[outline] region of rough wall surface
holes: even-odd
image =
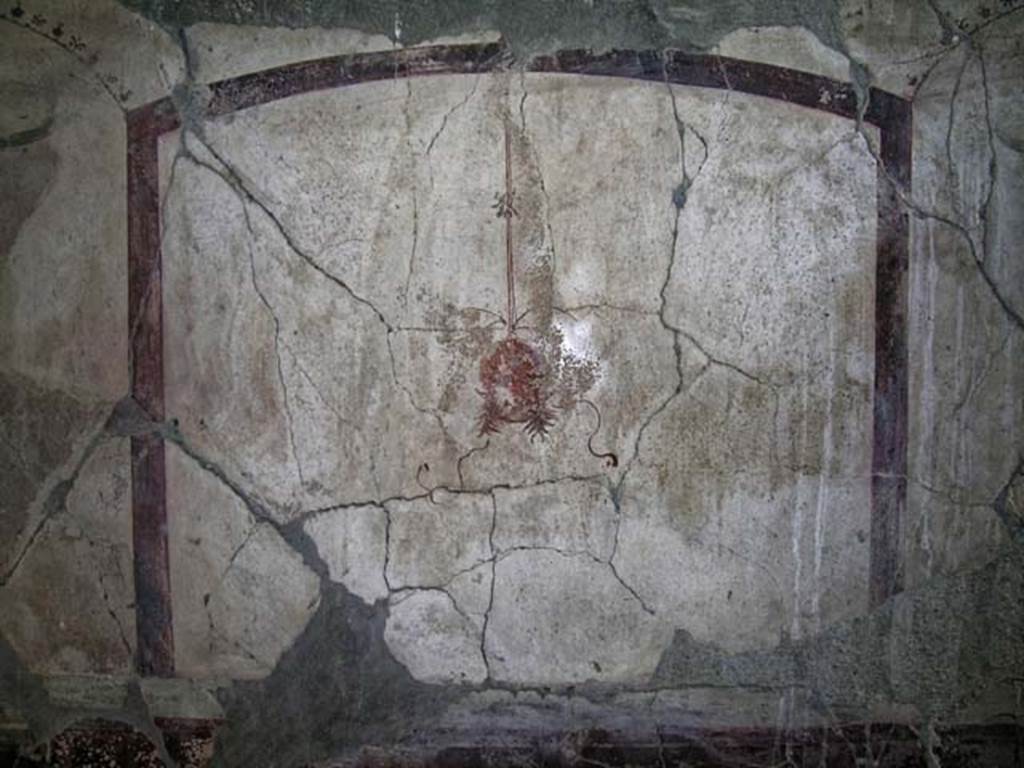
[[[381,764],[1020,765],[1024,666],[1024,217],[1024,3],[984,2],[263,3],[13,0],[0,9],[0,521],[0,715],[13,750],[73,765],[98,741],[157,764],[304,765]],[[891,590],[879,601],[872,591],[878,407],[879,204],[888,193],[910,222],[906,302],[907,449]],[[733,89],[537,71],[537,57],[572,48],[705,52],[851,82],[852,117]],[[395,76],[226,109],[216,82],[319,57],[378,52],[396,62],[413,46],[490,44],[499,55],[482,73]],[[133,119],[164,97],[173,125],[154,145],[162,413],[137,400],[139,315],[129,303]],[[145,673],[149,592],[140,593],[139,482],[151,443],[162,446],[168,656],[161,677]],[[912,104],[912,173],[900,180],[881,162],[883,136],[867,115],[872,85]]]

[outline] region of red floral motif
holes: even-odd
[[[483,402],[478,419],[480,436],[499,432],[503,423],[522,424],[531,438],[544,437],[555,420],[548,389],[548,367],[542,354],[530,345],[514,336],[509,336],[499,342],[493,353],[480,362],[480,379]]]
[[[479,435],[484,436],[499,432],[504,424],[521,424],[532,440],[537,437],[544,439],[555,422],[555,409],[571,410],[578,402],[588,403],[597,417],[597,426],[587,439],[587,450],[611,467],[618,466],[615,453],[597,453],[591,443],[600,426],[600,413],[595,404],[583,398],[598,376],[598,363],[567,350],[561,329],[549,321],[543,330],[532,329],[537,342],[534,346],[517,336],[517,325],[530,311],[517,316],[515,290],[515,268],[512,233],[512,219],[519,215],[514,205],[515,195],[512,184],[510,124],[505,122],[505,192],[496,198],[497,217],[505,219],[505,249],[507,298],[506,335],[480,363],[480,395],[483,399],[478,418]]]

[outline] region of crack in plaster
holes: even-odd
[[[525,67],[519,69],[521,95],[518,107],[520,118],[521,131],[525,134],[527,129],[526,122],[525,105],[529,94],[526,85],[526,74]]]
[[[290,395],[283,367],[282,347],[291,354],[293,364],[310,384],[327,407],[331,409],[342,422],[352,426],[362,436],[362,430],[343,417],[337,409],[326,398],[305,369],[299,362],[298,357],[288,344],[282,341],[281,328],[281,321],[264,291],[260,286],[251,241],[258,239],[253,227],[247,201],[238,192],[227,177],[212,165],[198,158],[183,144],[182,156],[199,168],[207,171],[223,182],[236,193],[250,239],[247,248],[251,284],[261,304],[269,315],[274,327],[274,346],[277,378],[281,389],[290,449],[295,463],[300,484],[305,486],[307,482],[298,448]]]
[[[565,558],[586,557],[600,565],[607,566],[615,579],[631,597],[635,599],[641,608],[650,615],[656,615],[655,611],[649,607],[636,590],[621,577],[611,559],[605,560],[586,549],[564,549],[559,547],[542,545],[517,545],[497,550],[495,555],[491,559],[495,564],[519,552],[534,551],[553,552]]]
[[[681,182],[673,192],[672,196],[675,212],[672,234],[672,248],[665,278],[660,290],[660,306],[658,315],[664,327],[672,333],[678,373],[681,385],[682,380],[681,359],[681,351],[678,344],[678,337],[682,335],[712,365],[725,368],[753,382],[775,390],[775,386],[750,373],[734,363],[715,357],[691,333],[669,323],[667,317],[667,291],[675,268],[679,229],[679,219],[687,201],[690,189],[699,177],[709,157],[709,146],[707,141],[694,127],[683,120],[679,113],[675,93],[667,77],[667,70],[662,71],[671,102],[676,131],[679,142],[680,170]],[[703,156],[697,169],[692,176],[687,172],[685,140],[687,129],[696,137],[702,146]]]
[[[303,519],[292,520],[287,523],[281,523],[270,514],[261,502],[251,495],[222,468],[215,462],[205,457],[192,447],[173,422],[169,424],[154,424],[154,431],[165,440],[175,445],[199,468],[214,477],[233,495],[241,502],[254,522],[250,534],[261,524],[269,525],[287,546],[300,556],[304,566],[320,577],[321,586],[329,570],[307,535],[302,530]],[[234,553],[232,560],[242,551],[240,546]]]
[[[384,512],[385,520],[384,553],[382,572],[383,581],[389,594],[393,591],[388,575],[390,560],[390,549],[392,520],[390,511],[385,504],[380,504],[379,507]]]
[[[289,393],[283,369],[281,350],[281,324],[280,319],[258,282],[254,253],[252,247],[252,242],[256,237],[247,208],[243,202],[242,208],[250,240],[247,246],[250,268],[250,274],[252,285],[261,302],[271,317],[274,327],[274,346],[277,374],[282,393],[284,410],[287,424],[289,441],[299,480],[302,485],[306,485],[302,463],[298,450],[295,437],[294,418],[292,412]],[[292,354],[293,360],[296,355]]]
[[[1024,544],[1024,519],[1019,515],[1015,519],[1010,512],[1010,495],[1018,478],[1024,477],[1024,452],[1022,452],[1016,466],[1009,479],[991,503],[991,507],[1007,529],[1012,539],[1018,544]]]
[[[220,165],[222,169],[218,169],[195,156],[183,143],[182,148],[193,161],[206,167],[221,176],[244,202],[247,201],[261,210],[271,222],[291,251],[323,277],[338,287],[355,302],[369,309],[390,334],[393,327],[382,312],[373,302],[356,292],[341,278],[326,269],[312,256],[304,251],[267,203],[261,199],[262,195],[250,188],[241,175],[205,138],[204,132],[195,119],[189,119],[182,113],[183,138],[186,133],[195,137],[200,143]]]
[[[528,138],[528,128],[525,107],[528,94],[524,69],[520,71],[520,85],[523,92],[519,104],[522,139],[527,152],[532,156],[533,165],[536,170],[537,179],[544,204],[543,224],[550,251],[550,262],[549,269],[553,279],[558,261],[553,228],[551,226],[550,219],[552,208],[551,198],[545,183],[540,154],[534,149],[534,141]],[[555,310],[553,304],[550,310]]]
[[[896,178],[882,160],[868,133],[862,120],[858,119],[856,129],[871,156],[902,204],[920,219],[936,221],[949,227],[962,237],[970,253],[972,262],[992,295],[1007,317],[1018,330],[1024,331],[1024,317],[1010,305],[986,267],[984,251],[981,255],[970,230],[970,225],[926,208],[923,204],[916,202],[903,184]],[[958,74],[957,83],[950,105],[949,125],[946,138],[947,156],[952,136],[953,107],[962,71]],[[981,54],[974,37],[976,31],[970,35],[966,35],[961,42],[966,43],[980,58]],[[981,222],[982,230],[982,248],[988,241],[989,216],[984,215]],[[987,74],[983,68],[982,82],[987,113],[990,98]],[[990,172],[997,167],[997,161],[991,149],[993,138],[989,136],[991,154],[989,166]],[[960,201],[955,190],[951,190],[951,200]],[[940,24],[948,24],[948,20],[940,14]],[[1023,5],[1003,15],[1007,15],[1017,10],[1024,10]],[[986,118],[987,128],[991,133],[990,119]],[[957,45],[942,54],[944,56],[961,44]],[[990,185],[994,187],[994,178],[990,178]],[[860,112],[867,107],[866,102]]]
[[[414,169],[408,173],[412,177],[411,190],[413,211],[412,224],[412,242],[408,262],[406,278],[402,295],[403,305],[408,308],[409,291],[414,272],[419,236],[419,207],[417,189],[417,179]],[[412,98],[412,82],[409,78],[404,81],[406,93],[403,108],[405,120],[405,141],[409,154],[413,155],[412,139],[413,129],[410,105]],[[433,188],[433,176],[431,170],[431,188]]]
[[[442,591],[450,600],[458,613],[471,624],[476,624],[461,607],[448,589],[457,578],[489,564],[491,569],[488,604],[480,624],[480,639],[481,655],[486,671],[485,683],[493,683],[489,658],[486,651],[486,636],[496,588],[496,567],[498,562],[519,552],[530,551],[549,551],[568,558],[584,556],[601,565],[607,566],[617,582],[639,605],[648,614],[655,615],[655,611],[646,603],[638,592],[621,577],[610,556],[606,561],[587,549],[577,550],[552,546],[522,545],[500,548],[495,545],[494,538],[497,526],[498,510],[495,489],[510,490],[553,484],[549,481],[518,486],[495,486],[486,491],[457,491],[446,489],[450,493],[463,493],[469,495],[486,495],[490,497],[492,506],[492,517],[488,538],[488,543],[491,553],[489,557],[457,570],[443,584],[393,586],[388,573],[392,560],[391,551],[391,516],[386,501],[373,503],[385,512],[385,553],[383,567],[383,578],[390,597],[395,595],[420,591]],[[572,481],[579,482],[580,478],[561,478],[554,483]],[[429,493],[415,498],[431,498]],[[601,476],[591,476],[590,480],[597,479]]]
[[[105,582],[103,572],[98,572],[97,578],[105,607],[117,630],[127,660],[131,663],[134,658],[134,652],[123,625],[113,606],[111,598]],[[117,571],[116,575],[121,582],[127,584],[128,582],[124,577],[117,554],[118,546],[107,542],[98,543],[87,536],[83,536],[91,546],[103,546],[113,551],[113,560]]]
[[[970,376],[964,388],[963,395],[958,399],[949,416],[949,420],[956,420],[962,411],[974,397],[981,386],[988,377],[994,367],[996,360],[1004,354],[1011,338],[1011,332],[1009,328],[996,348],[987,355],[980,371],[975,375]]]
[[[398,374],[397,365],[392,342],[393,329],[388,329],[385,339],[390,361],[390,366],[394,384],[404,393],[409,404],[416,411],[433,419],[444,436],[446,440],[451,441],[452,439],[439,408],[424,407],[417,403],[414,395],[410,388],[402,381]]]
[[[663,79],[671,101],[675,131],[679,141],[680,173],[681,181],[672,193],[673,215],[670,250],[663,281],[659,291],[659,307],[656,313],[660,323],[672,336],[677,381],[674,390],[648,414],[638,429],[631,455],[624,468],[619,481],[620,487],[624,484],[634,463],[638,460],[641,444],[646,431],[657,417],[679,396],[689,393],[712,366],[724,368],[756,384],[767,387],[773,392],[776,413],[779,407],[779,395],[776,385],[753,374],[733,363],[714,356],[694,335],[670,322],[667,316],[668,306],[668,290],[676,264],[680,217],[689,193],[702,171],[709,157],[709,146],[707,141],[696,129],[681,118],[672,85],[668,80],[667,70],[663,69]],[[687,386],[683,372],[683,353],[681,339],[685,339],[706,361]],[[703,150],[703,157],[696,171],[691,175],[687,169],[685,140],[687,129],[696,136]]]
[[[945,140],[945,150],[947,165],[947,175],[951,192],[959,181],[959,175],[956,163],[952,151],[956,112],[956,106],[962,83],[963,77],[970,62],[970,57],[965,55],[958,70],[949,101]],[[951,199],[954,215],[963,218],[962,201],[960,195],[953,193]]]
[[[470,459],[474,454],[483,452],[487,450],[492,442],[489,436],[481,446],[474,446],[469,449],[459,457],[456,463],[456,470],[460,489],[465,489],[465,484],[463,469],[463,462]]]
[[[260,659],[253,651],[244,645],[240,639],[228,637],[216,624],[210,604],[213,593],[208,591],[204,596],[202,601],[207,619],[208,636],[207,647],[208,652],[212,655],[216,655],[218,643],[238,651],[249,661],[254,662],[264,668],[267,666],[265,660]]]
[[[486,648],[486,640],[491,614],[493,608],[496,582],[497,549],[494,542],[498,516],[496,495],[492,491],[490,495],[492,504],[492,518],[488,536],[488,542],[491,555],[491,573],[488,602],[482,621],[480,636],[480,649],[486,673],[484,683],[486,684],[492,680],[492,674],[490,660]]]
[[[396,587],[389,587],[389,592],[399,592],[404,590],[431,589],[447,589],[453,584],[455,580],[462,576],[472,572],[483,566],[490,564],[493,558],[493,554],[492,556],[479,560],[468,566],[461,568],[456,571],[445,581],[440,584],[406,584]]]
[[[224,580],[233,567],[237,559],[245,547],[247,546],[259,527],[262,523],[258,521],[253,521],[242,540],[231,553],[230,557],[219,578],[219,583],[222,584]]]
[[[449,120],[453,114],[463,108],[476,93],[482,75],[478,74],[473,77],[473,84],[465,97],[459,102],[451,107],[444,115],[438,128],[429,141],[424,154],[425,156],[429,156],[435,144],[445,129]],[[433,189],[433,182],[431,186]]]
[[[389,590],[389,597],[395,598],[391,600],[391,605],[398,605],[410,596],[419,592],[436,592],[445,595],[461,618],[471,625],[475,624],[471,618],[458,603],[458,602],[446,587],[442,586],[404,586]]]
[[[983,225],[982,234],[981,252],[983,261],[988,258],[990,252],[989,241],[989,230],[990,212],[998,176],[998,165],[995,144],[995,135],[991,112],[991,99],[987,67],[983,50],[980,44],[975,42],[972,46],[977,53],[983,87],[984,108],[987,144],[989,155],[988,171],[989,181],[984,201],[981,206],[980,217]]]
[[[1021,465],[1024,464],[1023,460],[1022,463],[1018,465],[1014,472],[1011,476],[1009,481],[1000,494],[997,498],[996,503],[998,503],[1001,498],[1005,501],[1005,496],[1007,495],[1011,485],[1015,482],[1016,478],[1020,476],[1021,472],[1024,471],[1024,466]],[[494,565],[493,559],[491,563],[492,567],[492,571],[491,594],[491,598],[493,603],[494,583],[493,573]],[[677,386],[677,391],[669,398],[670,400],[678,394],[682,385],[681,381],[678,387]],[[697,346],[700,351],[707,356],[703,349],[701,349],[699,345],[692,339],[688,339]],[[966,231],[961,233],[970,240],[970,235]],[[664,319],[662,314],[664,307],[663,307],[661,312],[657,313],[662,319],[664,324]],[[701,370],[701,374],[698,374],[698,378],[708,367],[707,365]],[[675,248],[673,243],[673,253],[672,258],[674,261],[675,255]],[[719,361],[714,361],[708,356],[709,364],[713,362],[717,362]],[[669,264],[669,274],[671,274],[672,264]],[[525,101],[526,95],[525,90],[523,96],[523,101]],[[639,437],[636,444],[637,448],[639,445]],[[994,287],[990,285],[990,288],[993,288],[993,291],[996,291]],[[198,460],[194,457],[190,457],[195,461]],[[866,136],[865,137],[866,143],[869,143]],[[616,545],[617,543],[617,529],[616,531]],[[986,104],[988,95],[986,91]],[[493,552],[493,539],[492,541],[492,554]],[[223,483],[225,478],[220,478]],[[493,538],[493,526],[491,533]],[[1020,326],[1019,320],[1016,325]],[[495,517],[497,513],[495,506]],[[660,741],[661,735],[659,732],[659,739]],[[677,227],[678,225],[678,215],[677,217]],[[492,499],[493,501],[493,493],[491,493]],[[172,168],[172,177],[173,175],[173,166]],[[984,241],[983,243],[983,252],[984,250]],[[991,194],[991,186],[990,188],[990,196]],[[664,408],[663,406],[658,412]],[[482,644],[483,642],[483,634],[482,636]],[[547,690],[545,689],[537,689],[540,690]],[[972,254],[974,250],[972,247]],[[667,405],[668,401],[664,404]],[[983,269],[980,266],[979,269]],[[664,294],[664,288],[662,292]],[[1006,309],[1005,305],[1003,309]],[[655,314],[653,311],[651,314]],[[670,327],[669,330],[673,330]],[[1016,10],[1021,10],[1019,9],[1013,9]],[[248,503],[246,506],[249,507]],[[232,488],[233,492],[235,490]],[[674,237],[673,239],[675,239],[675,235]],[[931,727],[929,724],[929,728]],[[521,107],[522,109],[522,102]],[[489,678],[489,671],[488,676]],[[663,294],[663,300],[664,296]],[[998,300],[998,294],[997,297]],[[877,162],[877,157],[876,160]],[[666,282],[667,284],[667,279]],[[280,359],[279,362],[280,364]],[[483,646],[482,649],[483,651]]]
[[[466,495],[489,496],[494,490],[523,490],[560,484],[566,482],[593,482],[604,478],[604,474],[592,474],[586,475],[567,474],[518,484],[506,483],[496,483],[479,489],[466,489],[443,485],[436,486],[419,494],[409,495],[396,494],[380,499],[352,501],[321,507],[301,513],[289,525],[302,522],[313,516],[337,510],[365,506],[385,507],[389,502],[411,502],[431,499],[432,495],[441,492],[453,495]]]
[[[909,59],[897,59],[890,62],[897,65],[908,64],[921,60],[934,57],[932,62],[915,85],[911,97],[911,101],[915,101],[919,92],[944,58],[950,53],[964,45],[971,46],[984,30],[1011,15],[1024,10],[1024,5],[1018,5],[1005,11],[995,14],[988,19],[976,24],[973,28],[962,30],[954,26],[948,16],[937,5],[933,0],[928,0],[931,9],[936,17],[945,37],[950,42],[941,44],[938,49]]]
[[[979,258],[974,240],[966,226],[936,212],[928,210],[923,206],[913,201],[901,186],[884,167],[878,154],[872,146],[868,137],[864,136],[865,144],[878,165],[896,190],[898,196],[903,204],[921,219],[929,219],[948,226],[961,235],[969,250],[974,264],[993,297],[1002,309],[1007,317],[1020,331],[1024,331],[1024,319],[1008,302],[985,267],[983,259]]]
[[[660,310],[656,313],[653,311],[636,310],[646,313],[644,314],[657,314],[662,321],[662,323],[669,331],[673,333],[674,347],[676,349],[677,357],[677,371],[680,376],[680,381],[677,386],[675,391],[649,418],[645,424],[645,426],[665,408],[671,400],[681,393],[683,384],[682,379],[679,360],[680,360],[679,346],[677,334],[681,334],[703,354],[708,361],[698,374],[697,379],[713,364],[717,364],[729,368],[729,364],[723,361],[718,360],[711,357],[696,340],[689,336],[679,329],[672,328],[666,321],[664,316],[665,306],[665,292],[674,266],[675,256],[675,242],[678,237],[678,212],[677,210],[676,221],[676,225],[673,234],[673,244],[672,257],[669,264],[666,276],[666,280],[661,292],[662,300],[662,305]],[[251,501],[239,493],[240,489],[235,487],[227,477],[226,474],[222,474],[217,477],[228,486],[232,491],[246,502],[246,506],[252,511],[251,505]],[[492,568],[492,579],[490,587],[491,589],[491,604],[493,604],[493,598],[495,586],[494,571],[495,564],[499,553],[495,552],[493,546],[493,526],[492,528],[491,534],[492,538],[492,553],[493,557],[490,561]],[[999,499],[1004,498],[1007,494],[1011,485],[1020,474],[1022,470],[1022,466],[1018,465],[1017,469],[1014,472],[1006,486],[1001,493],[999,497],[997,497],[996,503],[999,503]],[[732,367],[732,370],[739,374],[744,376],[749,379],[758,383],[763,383],[748,373],[737,368]],[[203,460],[197,456],[189,454],[186,450],[187,454],[206,471],[212,471],[210,467],[203,465]],[[483,631],[481,634],[481,649],[484,654],[485,662],[486,665],[486,652],[484,648],[484,643],[485,637]],[[641,437],[642,437],[642,429],[641,433],[638,437],[635,444],[634,457],[638,451]],[[965,230],[961,232],[970,244],[971,242],[970,233]],[[378,317],[385,325],[389,330],[389,334],[391,329],[382,315],[378,313]],[[524,89],[523,97],[520,106],[521,112],[527,95]],[[484,618],[485,626],[488,619],[491,605],[488,605],[488,613],[486,613]],[[865,134],[864,138],[867,145],[868,145],[869,151],[872,149],[867,136]],[[282,232],[287,238],[279,222],[274,218],[275,223]],[[945,223],[955,227],[956,229],[957,225],[955,222],[950,222],[946,221]],[[454,603],[454,598],[445,590],[443,590]],[[291,242],[289,244],[301,257],[301,255]],[[461,492],[461,488],[458,490],[446,489],[454,493]],[[268,519],[267,522],[277,528],[277,527],[273,521]],[[616,528],[616,536],[615,543],[617,546],[618,540],[618,531]],[[559,550],[554,549],[564,556],[571,556]],[[482,563],[478,563],[475,567],[478,567],[487,563],[487,561],[483,561]],[[493,488],[490,493],[492,500],[494,499]],[[263,207],[259,202],[254,199],[257,205],[262,208]],[[525,124],[525,114],[522,114],[522,118]],[[940,217],[936,216],[932,217],[942,221]],[[621,482],[617,487],[621,492]],[[496,519],[497,511],[495,505],[495,521]],[[490,677],[489,666],[488,668],[488,680]],[[686,180],[685,169],[684,170],[684,181]],[[878,162],[877,154],[875,156],[876,162]],[[530,690],[526,688],[522,688],[519,690]],[[585,553],[592,557],[594,556],[589,553]],[[618,308],[608,307],[611,309],[620,309]],[[388,517],[388,522],[390,525],[390,517]],[[974,248],[972,247],[972,253],[974,253]],[[437,135],[441,135],[439,130]],[[354,295],[353,293],[353,298],[358,298]],[[1020,326],[1019,321],[1016,325]],[[414,498],[423,498],[421,497],[411,497]],[[537,689],[540,690],[549,690],[547,689]],[[347,504],[342,506],[351,506]],[[616,509],[618,510],[618,505],[616,505]],[[625,584],[622,585],[628,589]],[[675,104],[673,104],[673,108],[675,108]],[[172,177],[173,175],[173,167],[172,169]],[[1007,309],[1005,305],[1003,309]],[[498,488],[502,486],[494,486]],[[290,546],[292,542],[288,542]],[[553,481],[558,483],[558,480]],[[389,344],[389,351],[390,349],[390,342]],[[394,362],[393,357],[392,358],[392,362]],[[387,541],[386,543],[386,550],[387,548]],[[613,550],[613,557],[614,555],[614,548]],[[986,94],[986,100],[987,98],[987,92]],[[682,134],[681,136],[681,142],[682,140]],[[916,211],[920,214],[920,211]],[[983,269],[981,266],[979,269]],[[999,298],[997,293],[997,299]],[[1001,300],[1000,303],[1004,303]],[[510,550],[506,550],[507,553]],[[612,567],[614,571],[614,566],[612,566]],[[269,212],[266,211],[270,216]],[[273,219],[272,214],[271,217]],[[994,287],[993,290],[995,292]]]
[[[301,484],[306,484],[297,445],[288,389],[283,370],[280,349],[282,345],[292,356],[293,362],[321,399],[343,423],[349,425],[366,441],[364,430],[340,414],[336,406],[329,401],[304,367],[289,345],[281,341],[281,322],[258,282],[251,243],[248,248],[252,285],[261,302],[271,316],[275,329],[275,349],[278,378],[282,391],[291,449]],[[274,223],[275,227],[292,250],[305,258],[290,240],[280,224],[269,210],[241,187],[241,180],[201,137],[197,137],[204,147],[209,150],[223,167],[224,171],[197,157],[185,144],[184,130],[178,153],[197,166],[213,174],[222,181],[234,192],[239,200],[248,231],[251,237],[255,238],[248,206],[252,201]],[[405,392],[411,406],[416,410],[435,419],[443,433],[448,436],[447,429],[439,412],[420,407],[415,401],[412,393],[398,377],[391,337],[396,329],[388,324],[378,312],[378,318],[387,325],[385,337],[388,349],[394,383]],[[376,469],[376,458],[373,452],[368,451],[373,481],[379,492],[379,478]],[[328,274],[318,269],[323,274]]]
[[[408,308],[408,296],[415,268],[419,236],[419,209],[417,189],[417,185],[413,183],[411,188],[412,194],[413,211],[412,232],[412,241],[408,263],[407,273],[403,293],[403,303]]]
[[[326,396],[321,388],[312,377],[290,345],[285,345],[286,349],[291,353],[293,365],[314,390],[322,403],[333,413],[340,423],[353,430],[363,443],[364,447],[368,445],[365,431],[362,426],[343,415],[336,404]],[[381,494],[380,482],[377,464],[376,452],[367,449],[366,454],[374,487],[379,497]]]
[[[104,419],[102,426],[95,430],[83,447],[79,449],[77,456],[53,473],[49,479],[52,485],[39,507],[38,519],[20,550],[6,570],[0,577],[0,588],[5,587],[16,573],[24,559],[50,521],[67,510],[67,501],[83,468],[103,442],[111,436],[110,424],[113,412]],[[70,462],[72,470],[64,478],[54,481],[54,476],[64,473]]]

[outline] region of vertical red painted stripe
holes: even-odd
[[[901,590],[901,529],[906,505],[908,428],[907,284],[909,260],[909,225],[907,212],[900,202],[898,189],[909,194],[912,165],[912,111],[908,102],[873,90],[881,114],[880,153],[882,164],[878,170],[876,292],[875,323],[875,378],[873,412],[872,505],[870,541],[870,605],[877,606]]]
[[[164,419],[161,266],[159,204],[158,128],[154,109],[145,107],[129,114],[127,122],[128,142],[127,167],[129,320],[130,363],[132,396],[155,422]],[[150,676],[174,676],[174,653],[171,608],[166,505],[166,483],[163,440],[159,435],[145,435],[131,438],[133,540],[137,646],[136,657],[139,674]]]

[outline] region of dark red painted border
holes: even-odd
[[[909,216],[898,200],[897,188],[910,190],[912,163],[912,113],[910,103],[882,93],[874,101],[882,118],[880,132],[882,165],[878,171],[877,196],[874,419],[872,473],[872,509],[870,539],[869,593],[871,606],[879,605],[902,588],[899,564],[901,522],[906,505],[908,429],[907,273],[909,266]]]
[[[879,129],[883,167],[879,169],[875,325],[876,361],[874,403],[870,577],[869,594],[875,606],[899,590],[898,562],[900,522],[906,498],[907,402],[906,276],[909,250],[908,222],[890,179],[910,185],[912,112],[908,101],[872,87],[863,120]],[[180,125],[173,103],[166,98],[128,112],[129,323],[133,395],[155,420],[164,418],[160,238],[157,139]],[[586,51],[565,51],[526,62],[525,71],[625,78],[728,90],[767,97],[851,119],[858,119],[855,93],[850,85],[819,76],[759,63],[672,51],[618,51],[596,54]],[[468,74],[500,71],[508,65],[507,51],[498,44],[472,44],[338,56],[292,64],[211,84],[206,116],[211,117],[305,93],[382,80],[439,74]],[[163,446],[158,438],[134,438],[133,443],[133,507],[139,667],[142,674],[172,675],[174,666],[167,545]]]
[[[164,417],[162,322],[162,263],[160,246],[158,144],[161,124],[154,120],[150,110],[142,109],[129,114],[127,128],[127,157],[129,325],[130,372],[133,397],[153,420],[162,421]],[[131,437],[132,507],[137,648],[136,663],[141,675],[173,676],[174,664],[167,529],[164,445],[160,437],[153,435]]]

